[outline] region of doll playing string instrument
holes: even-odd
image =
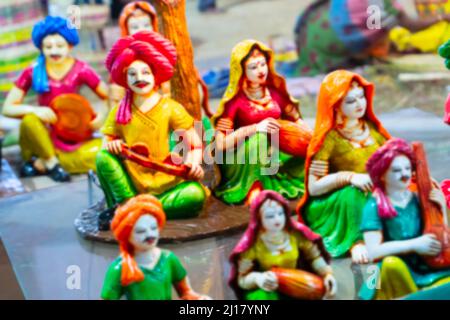
[[[435,234],[437,238],[442,244],[442,249],[439,255],[432,257],[426,257],[425,260],[430,267],[438,269],[441,268],[448,268],[450,265],[450,230],[448,227],[447,222],[441,210],[436,204],[429,200],[429,196],[432,189],[432,183],[423,144],[419,142],[413,142],[413,148],[417,163],[416,174],[417,183],[423,221],[424,230],[423,231],[424,234]]]

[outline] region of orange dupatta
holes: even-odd
[[[336,125],[336,114],[335,110],[340,104],[346,95],[353,81],[356,80],[364,89],[367,102],[367,108],[365,116],[366,120],[374,124],[376,129],[388,140],[390,135],[376,116],[373,110],[373,100],[375,88],[373,84],[369,82],[361,76],[355,73],[345,70],[337,70],[327,75],[321,85],[318,98],[318,105],[315,128],[312,139],[308,147],[305,165],[305,194],[299,202],[296,209],[300,221],[303,221],[301,213],[302,208],[307,202],[309,197],[308,190],[308,183],[309,169],[314,155],[318,153],[327,135]]]

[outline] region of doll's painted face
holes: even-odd
[[[262,225],[265,231],[272,232],[278,232],[284,229],[286,222],[286,217],[284,212],[284,208],[277,202],[269,199],[264,202],[260,209],[261,219]]]
[[[261,84],[259,85],[265,84],[267,79],[269,70],[267,60],[263,53],[259,49],[255,49],[250,56],[245,62],[245,75],[248,82],[255,84]]]
[[[147,31],[153,31],[153,27],[151,19],[151,17],[146,13],[140,9],[137,9],[134,13],[134,14],[129,17],[127,23],[128,35],[132,35],[140,31],[146,30]]]
[[[384,181],[387,189],[392,190],[397,190],[399,191],[406,190],[409,186],[411,182],[412,172],[412,167],[411,162],[408,157],[402,155],[398,155],[400,156],[395,157],[386,173],[385,172]]]
[[[159,232],[158,225],[157,221],[155,217],[149,214],[145,214],[140,217],[134,226],[134,227],[130,236],[130,242],[136,250],[141,251],[149,250],[153,248],[157,245],[159,238]]]
[[[155,79],[151,69],[149,65],[144,62],[140,60],[136,60],[128,67],[127,71],[127,83],[130,89],[135,93],[140,95],[144,95],[148,94],[154,90],[155,84]]]
[[[342,115],[348,119],[358,119],[362,118],[365,114],[367,106],[367,100],[366,100],[364,88],[360,86],[357,82],[353,82],[351,87],[348,92],[341,105],[341,111]]]
[[[54,63],[63,63],[69,55],[71,50],[71,47],[65,39],[65,38],[58,34],[53,34],[45,37],[42,42],[42,51],[47,61]]]

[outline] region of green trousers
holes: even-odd
[[[138,194],[121,161],[115,156],[105,150],[101,150],[97,155],[96,163],[97,165],[97,173],[100,183],[105,194],[106,200],[109,207],[122,203]],[[184,219],[197,217],[202,209],[206,199],[206,195],[205,191],[200,183],[192,181],[185,181],[159,195],[155,195],[162,203],[167,219]]]
[[[291,300],[293,299],[276,291],[273,291],[269,292],[262,289],[254,289],[256,290],[246,291],[244,293],[244,299],[247,300]]]

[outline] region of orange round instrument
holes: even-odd
[[[283,294],[296,299],[305,300],[319,300],[323,298],[325,294],[325,287],[322,278],[314,274],[305,271],[294,269],[287,269],[274,267],[270,269],[277,276],[278,282],[278,290]]]
[[[90,122],[95,118],[95,113],[88,100],[82,96],[77,94],[63,94],[53,99],[50,106],[56,114],[58,119],[56,123],[53,126],[53,130],[57,137],[65,141],[75,143],[85,141],[91,138],[93,132],[90,126]]]
[[[307,150],[309,144],[312,137],[312,132],[310,128],[306,125],[302,125],[295,123],[291,121],[283,120],[278,120],[281,126],[279,133],[279,144],[280,150],[288,154],[299,157],[305,157]]]

